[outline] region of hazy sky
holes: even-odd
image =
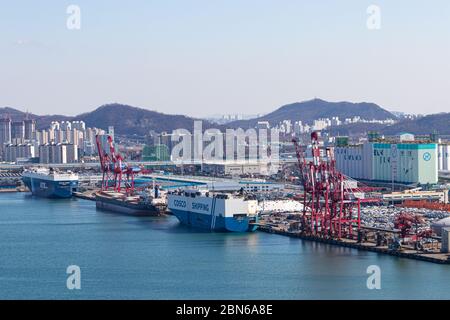
[[[282,105],[315,97],[335,101],[371,101],[391,110],[422,113],[450,112],[450,0],[394,0],[321,0],[158,0],[108,1],[0,0],[0,106],[10,106],[40,114],[51,113],[77,114],[91,110],[104,103],[119,102],[168,113],[180,113],[195,116],[229,113],[267,113]],[[66,28],[67,8],[72,3],[81,8],[81,30],[70,30]],[[369,16],[366,9],[373,3],[381,8],[381,30],[368,30],[366,22]]]

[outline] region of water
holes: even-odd
[[[239,299],[440,299],[450,299],[450,266],[433,264],[315,243],[259,232],[248,234],[228,234],[203,232],[179,225],[175,217],[149,218],[132,217],[96,211],[94,202],[79,199],[65,200],[52,200],[35,198],[23,193],[0,194],[0,299]],[[68,290],[66,286],[66,267],[74,264],[81,267],[81,290]],[[378,265],[381,269],[381,290],[369,290],[366,286],[366,268],[370,265]]]

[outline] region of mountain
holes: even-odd
[[[148,134],[150,130],[158,132],[166,131],[170,132],[176,129],[183,128],[192,132],[195,119],[182,115],[170,115],[122,104],[106,104],[91,112],[82,114],[75,117],[77,120],[81,120],[85,122],[87,126],[96,127],[105,129],[109,126],[114,126],[116,133],[130,135],[134,134],[142,136]],[[204,129],[214,127],[210,122],[202,120]]]
[[[429,134],[435,131],[442,135],[450,135],[450,113],[439,113],[425,116],[417,119],[411,120],[405,120],[401,121],[394,125],[384,127],[381,131],[382,133],[390,135],[397,134],[403,132],[408,132],[416,134]]]
[[[28,117],[36,120],[36,125],[38,129],[48,128],[52,121],[67,121],[80,120],[85,122],[87,126],[106,129],[110,126],[114,126],[116,134],[145,136],[152,130],[158,132],[166,131],[170,132],[176,129],[183,128],[192,132],[195,119],[182,115],[170,115],[122,104],[115,103],[103,105],[91,112],[85,113],[72,117],[60,115],[47,115],[41,116],[28,113]],[[6,115],[10,116],[13,120],[22,120],[26,118],[27,113],[11,108],[0,108],[0,117]],[[222,128],[220,126],[214,125],[211,122],[202,120],[203,125],[203,129],[214,127]]]
[[[440,113],[426,116],[412,120],[408,119],[402,119],[394,125],[386,125],[374,123],[358,123],[338,126],[327,128],[332,135],[358,135],[367,133],[369,131],[376,131],[382,134],[389,135],[396,135],[405,132],[416,134],[424,135],[432,133],[435,131],[441,135],[450,135],[450,113]]]
[[[81,114],[75,117],[60,115],[37,115],[28,113],[28,117],[36,120],[38,129],[48,128],[52,121],[63,121],[84,120],[88,126],[106,129],[111,125],[115,127],[115,132],[119,134],[144,136],[152,130],[159,132],[166,131],[170,132],[175,129],[184,128],[192,132],[194,119],[183,115],[170,115],[122,104],[105,104],[91,112]],[[226,127],[235,128],[239,127],[244,128],[253,127],[259,121],[266,120],[273,124],[286,119],[299,120],[307,123],[319,118],[337,116],[342,119],[358,115],[363,118],[370,119],[380,119],[395,118],[392,114],[375,104],[370,103],[328,102],[318,99],[287,105],[265,116],[250,120],[235,121],[226,125]],[[426,116],[413,120],[404,119],[393,125],[386,125],[371,123],[358,123],[333,127],[330,132],[335,135],[349,135],[365,133],[371,130],[378,131],[383,134],[392,135],[404,132],[410,132],[416,134],[429,134],[435,130],[442,135],[450,135],[450,113],[440,113]],[[0,118],[6,115],[17,121],[25,119],[27,113],[10,107],[0,108]],[[203,129],[215,127],[223,131],[225,127],[203,120]]]
[[[4,108],[0,108],[0,115],[2,119],[4,115],[5,116],[8,116],[12,118],[14,120],[21,120],[25,118],[26,113],[16,109],[8,107],[2,107]],[[30,116],[35,117],[35,115],[31,115],[30,113]]]
[[[58,122],[65,121],[71,121],[76,120],[74,117],[61,115],[44,115],[40,116],[30,116],[31,119],[35,119],[36,121],[36,128],[39,130],[47,129],[53,121],[60,121]]]
[[[27,118],[36,120],[36,125],[37,129],[41,129],[48,128],[52,121],[72,121],[73,117],[61,115],[44,115],[42,116],[26,112],[21,111],[13,108],[8,107],[0,108],[0,119],[6,116],[11,118],[13,122],[14,121],[19,121],[23,120]]]
[[[245,120],[235,121],[227,125],[234,127],[248,128],[256,126],[258,121],[268,121],[272,126],[284,120],[296,121],[301,120],[302,122],[311,124],[315,120],[321,118],[327,118],[338,117],[342,120],[346,118],[351,118],[355,116],[359,116],[364,119],[374,119],[378,120],[395,119],[395,115],[373,103],[330,102],[319,99],[315,99],[307,101],[294,103],[285,105],[270,113],[261,117],[249,120]]]

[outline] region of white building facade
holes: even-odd
[[[433,143],[385,143],[367,142],[361,145],[340,147],[335,148],[336,166],[338,170],[351,177],[357,179],[385,182],[394,182],[407,184],[418,183],[424,184],[431,183],[437,183],[438,179],[438,145]]]

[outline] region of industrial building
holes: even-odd
[[[425,200],[430,202],[435,201],[446,204],[449,202],[449,195],[448,190],[439,190],[425,191],[414,189],[410,190],[406,190],[402,192],[395,192],[384,194],[382,195],[382,199],[388,201],[398,202],[402,202],[402,203],[406,200]]]
[[[166,175],[154,174],[150,176],[142,176],[156,181],[162,184],[164,189],[189,188],[205,189],[213,191],[238,191],[243,190],[247,192],[277,192],[283,190],[284,186],[283,184],[275,183],[270,181],[249,179],[238,179],[216,178],[193,176],[184,176]]]
[[[269,173],[268,163],[263,161],[247,161],[218,161],[209,163],[207,162],[202,164],[202,172],[216,174],[227,175],[231,176],[250,175],[265,175]]]
[[[357,179],[384,182],[391,182],[407,184],[433,184],[438,182],[438,145],[435,143],[424,143],[413,141],[406,142],[370,141],[357,145],[339,146],[335,148],[336,165],[338,170],[351,177]]]

